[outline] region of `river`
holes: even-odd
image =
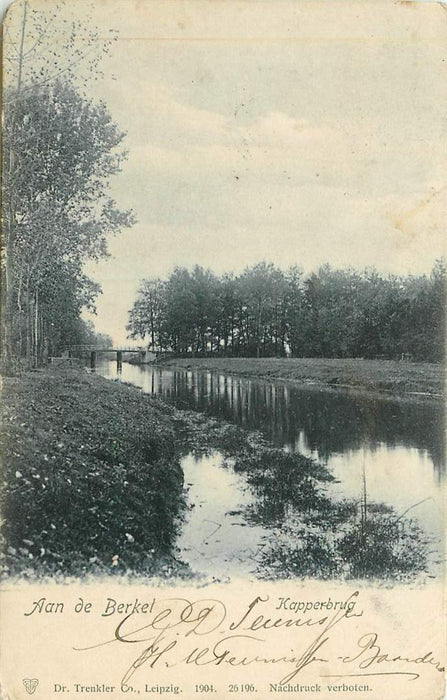
[[[439,538],[443,530],[442,487],[445,471],[443,440],[443,417],[439,401],[428,399],[415,401],[360,391],[335,389],[231,376],[216,372],[124,364],[119,375],[122,380],[140,387],[147,393],[158,395],[181,409],[191,409],[261,432],[277,447],[313,457],[328,467],[338,482],[329,487],[335,497],[361,498],[364,477],[369,501],[391,505],[399,515],[405,512],[419,523],[426,532]],[[184,559],[197,571],[214,577],[251,576],[256,553],[267,535],[259,526],[247,526],[240,513],[252,498],[243,477],[224,467],[222,455],[216,453],[207,457],[185,456],[182,461],[191,509],[178,543]],[[117,376],[116,362],[98,364],[97,372],[111,379]]]

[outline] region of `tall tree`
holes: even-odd
[[[284,273],[273,265],[264,262],[245,269],[241,275],[224,274],[221,278],[197,265],[191,272],[184,268],[176,268],[166,282],[150,279],[143,281],[130,315],[128,329],[133,337],[150,336],[160,346],[179,354],[209,353],[244,356],[283,356],[286,352],[299,357],[336,357],[393,358],[411,357],[416,360],[440,361],[444,350],[446,273],[443,261],[438,261],[430,276],[382,276],[374,270],[333,269],[326,264],[306,278],[298,267],[293,266]]]
[[[82,265],[88,259],[96,259],[106,254],[106,237],[133,223],[131,212],[121,212],[108,194],[109,178],[120,170],[126,152],[118,150],[124,135],[112,121],[104,103],[95,104],[72,82],[76,65],[87,61],[90,70],[95,70],[102,47],[97,45],[94,30],[87,30],[87,45],[80,50],[75,39],[79,26],[73,24],[69,29],[67,41],[58,52],[49,50],[57,9],[48,17],[30,8],[24,0],[22,18],[7,24],[9,72],[4,93],[4,165],[3,172],[4,246],[5,256],[2,267],[3,296],[4,306],[2,336],[3,359],[16,355],[24,346],[27,354],[36,360],[39,352],[43,353],[48,344],[40,336],[48,327],[49,300],[41,295],[50,288],[48,278],[55,270],[59,276],[66,274],[63,284],[71,287],[74,308],[85,295],[83,285],[88,289],[89,300],[94,288],[82,273]],[[18,39],[14,42],[11,32],[15,28]]]
[[[152,350],[162,350],[164,346],[165,306],[165,284],[159,278],[143,280],[139,289],[137,297],[129,313],[129,322],[126,328],[129,332],[129,337],[135,338],[140,337],[144,339],[149,336],[149,344]]]

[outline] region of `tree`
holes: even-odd
[[[129,312],[129,322],[126,328],[129,332],[129,337],[134,338],[140,337],[144,340],[147,335],[150,339],[150,346],[153,350],[158,349],[162,350],[165,344],[164,337],[165,315],[165,285],[159,278],[143,280],[139,289],[137,298]]]
[[[298,357],[306,355],[306,312],[304,294],[303,272],[296,266],[291,266],[286,274],[285,279],[283,320],[285,328],[285,335],[293,355]]]
[[[91,80],[98,80],[104,76],[99,67],[104,56],[109,53],[112,45],[118,38],[117,30],[109,29],[107,38],[98,28],[93,25],[91,16],[88,12],[84,13],[82,21],[78,19],[75,12],[70,13],[70,8],[63,0],[58,4],[51,4],[43,11],[32,6],[28,0],[17,0],[9,10],[4,23],[4,82],[11,91],[5,101],[6,105],[27,91],[50,84],[59,79],[77,84],[85,89]]]
[[[232,274],[226,273],[218,282],[216,323],[217,333],[219,338],[224,344],[223,351],[226,356],[229,353],[234,354],[235,350],[235,337],[238,302],[238,283]],[[220,349],[220,342],[218,346]]]
[[[217,280],[214,274],[210,270],[206,270],[200,266],[196,265],[193,269],[191,276],[191,283],[192,293],[194,297],[194,313],[195,317],[193,322],[195,333],[193,352],[198,353],[206,354],[208,349],[212,350],[213,342],[217,342],[213,334],[216,328],[217,312],[217,300],[218,296],[217,285]]]
[[[438,260],[430,276],[382,277],[374,270],[333,269],[327,264],[305,278],[299,267],[293,266],[284,272],[270,264],[263,262],[248,268],[238,277],[228,273],[219,278],[210,271],[197,266],[190,272],[184,268],[175,268],[166,281],[148,279],[143,281],[130,313],[128,329],[132,337],[151,337],[151,343],[180,354],[210,353],[245,356],[283,356],[288,349],[297,357],[333,357],[398,358],[410,356],[417,360],[439,361],[443,354],[444,313],[446,276],[443,262]]]
[[[272,320],[272,312],[275,295],[275,284],[277,280],[277,272],[271,263],[262,262],[244,270],[240,280],[242,292],[247,308],[250,328],[249,333],[250,340],[249,352],[252,352],[251,348],[253,348],[258,358],[261,354],[261,346],[264,340],[264,347],[268,333],[267,329]]]
[[[18,308],[28,307],[32,303],[37,314],[39,296],[46,275],[51,274],[57,260],[70,261],[81,271],[82,263],[87,259],[98,258],[106,254],[106,237],[132,224],[131,212],[120,212],[107,193],[109,177],[119,171],[124,154],[116,150],[124,136],[113,123],[103,104],[96,105],[90,100],[81,96],[72,86],[56,82],[54,86],[46,86],[23,96],[5,116],[4,142],[5,148],[14,150],[17,154],[13,171],[6,172],[5,201],[14,199],[17,205],[6,208],[7,230],[9,234],[8,253],[12,261],[9,270],[9,297],[16,296]],[[36,355],[38,344],[34,343],[33,351]],[[11,119],[15,121],[16,129],[12,129]],[[28,327],[31,322],[28,312]]]
[[[44,25],[41,14],[33,15],[35,34],[30,38],[27,34],[29,7],[24,1],[22,23],[18,26],[20,42],[10,45],[10,80],[5,92],[4,141],[4,258],[2,272],[4,309],[2,334],[4,359],[23,352],[36,363],[39,354],[43,356],[48,345],[47,332],[56,308],[63,309],[54,297],[43,296],[50,288],[64,290],[63,298],[71,295],[70,308],[80,310],[85,299],[90,303],[98,290],[81,272],[86,259],[97,259],[107,254],[106,237],[133,223],[132,213],[120,211],[108,193],[109,178],[119,171],[126,152],[118,150],[124,135],[112,121],[104,103],[95,104],[72,81],[74,66],[88,57],[89,49],[95,49],[95,35],[88,31],[89,42],[86,50],[77,48],[74,36],[76,27],[72,26],[65,53],[49,52],[47,44],[54,12]],[[90,70],[96,66],[98,57],[89,58]],[[35,58],[28,71],[25,65],[30,56]],[[50,276],[59,276],[52,288]]]

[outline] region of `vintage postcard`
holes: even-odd
[[[272,700],[279,698],[370,700],[439,700],[445,693],[444,527],[445,465],[444,421],[447,5],[435,2],[242,0],[15,0],[4,16],[2,72],[1,463],[0,700],[68,700],[183,697],[188,700]]]

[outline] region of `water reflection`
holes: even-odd
[[[393,505],[400,512],[413,507],[412,514],[431,530],[437,532],[442,531],[442,507],[440,483],[445,468],[443,442],[443,417],[440,402],[426,400],[418,402],[383,397],[365,392],[356,392],[271,382],[202,371],[163,369],[151,366],[133,366],[125,363],[122,368],[122,379],[140,386],[146,392],[160,395],[180,408],[197,410],[240,425],[251,430],[260,430],[275,445],[289,451],[311,456],[326,464],[341,483],[337,488],[344,496],[357,497],[362,493],[362,474],[365,469],[369,500]],[[111,362],[97,367],[100,374],[116,374],[116,365]]]
[[[181,462],[190,503],[194,504],[187,516],[177,543],[181,553],[182,560],[188,563],[193,570],[218,579],[223,579],[235,576],[246,579],[253,579],[264,538],[269,532],[259,526],[248,527],[243,514],[245,509],[253,503],[253,497],[247,488],[244,478],[236,473],[230,468],[223,468],[223,456],[217,452],[211,455],[197,457],[190,454],[184,457]]]
[[[277,446],[285,447],[291,451],[311,453],[324,463],[332,455],[366,446],[372,451],[382,444],[392,447],[411,447],[429,454],[435,470],[440,473],[444,468],[442,436],[443,415],[438,402],[425,401],[417,403],[402,400],[393,400],[364,392],[352,392],[282,384],[206,372],[163,369],[146,366],[135,366],[124,364],[122,371],[123,380],[136,383],[147,392],[160,395],[173,402],[180,408],[193,409],[216,416],[254,430],[260,430]],[[102,373],[116,371],[113,363],[107,363]]]

